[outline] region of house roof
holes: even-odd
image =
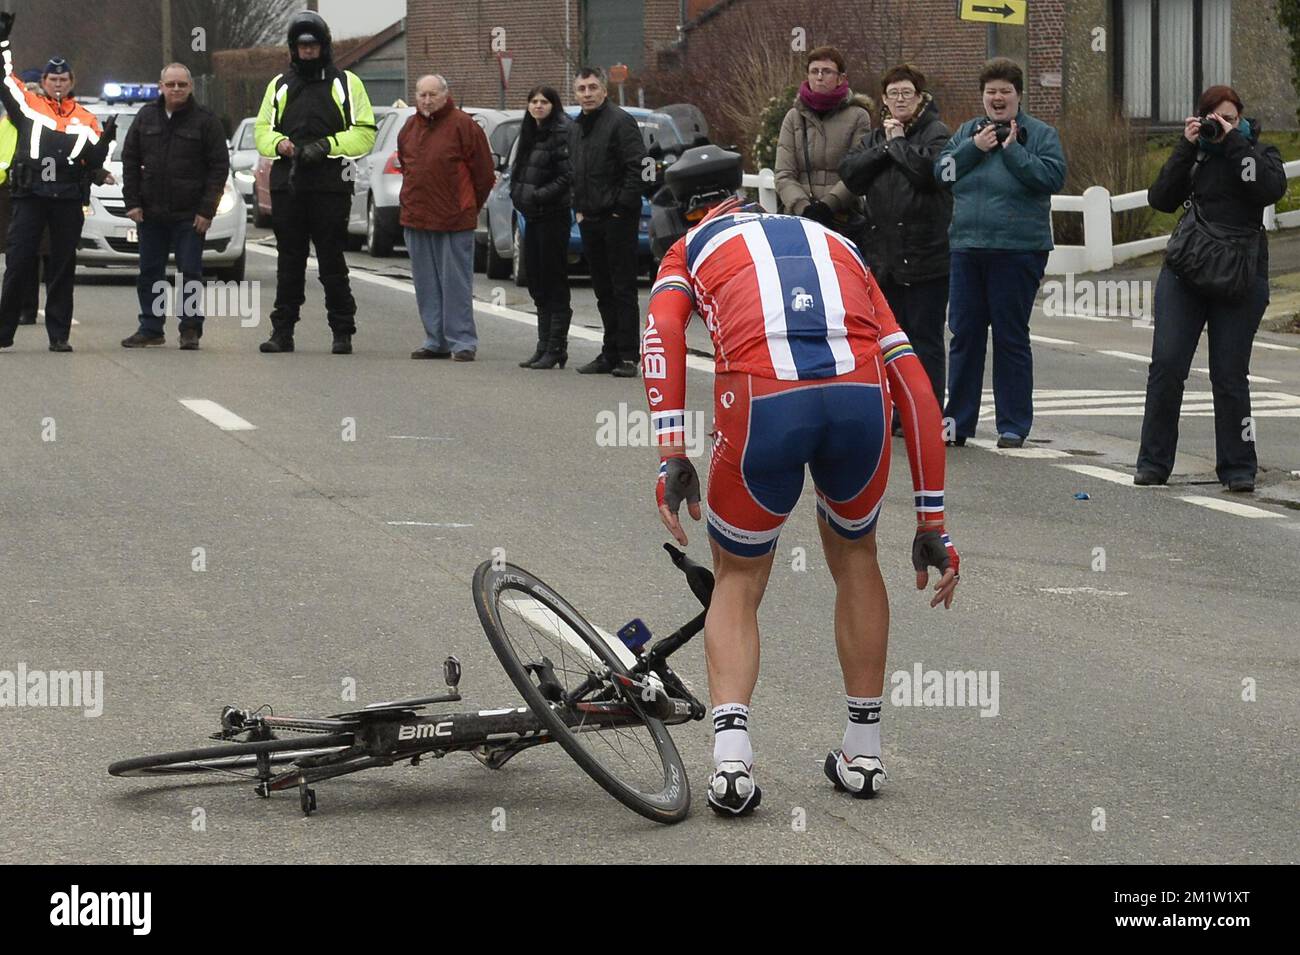
[[[335,64],[341,69],[347,69],[396,38],[402,36],[405,31],[405,19],[397,21],[341,56],[335,57]]]

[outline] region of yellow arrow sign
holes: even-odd
[[[1027,0],[961,0],[959,16],[962,20],[1020,25],[1024,25],[1026,21]]]

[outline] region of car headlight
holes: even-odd
[[[216,215],[222,215],[231,211],[238,200],[238,196],[232,188],[227,186],[223,194],[216,211]]]

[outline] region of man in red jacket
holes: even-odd
[[[425,75],[416,84],[416,109],[398,135],[398,159],[404,176],[400,196],[400,223],[404,228],[419,312],[426,332],[425,343],[411,354],[412,359],[453,358],[457,361],[474,361],[477,345],[472,302],[474,230],[480,210],[494,184],[494,166],[486,136],[471,116],[455,106],[443,76]]]

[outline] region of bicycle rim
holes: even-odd
[[[584,682],[592,670],[627,674],[631,653],[614,638],[607,640],[566,601],[536,576],[508,563],[499,571],[486,561],[474,574],[474,595],[481,623],[506,672],[537,716],[546,723],[554,738],[594,780],[627,807],[652,820],[669,824],[684,819],[689,808],[689,783],[677,750],[662,721],[646,715],[636,699],[621,693],[615,699],[631,708],[641,722],[635,725],[602,727],[591,724],[587,713],[571,710],[561,713],[544,697],[537,675],[526,667],[548,660],[565,694]]]

